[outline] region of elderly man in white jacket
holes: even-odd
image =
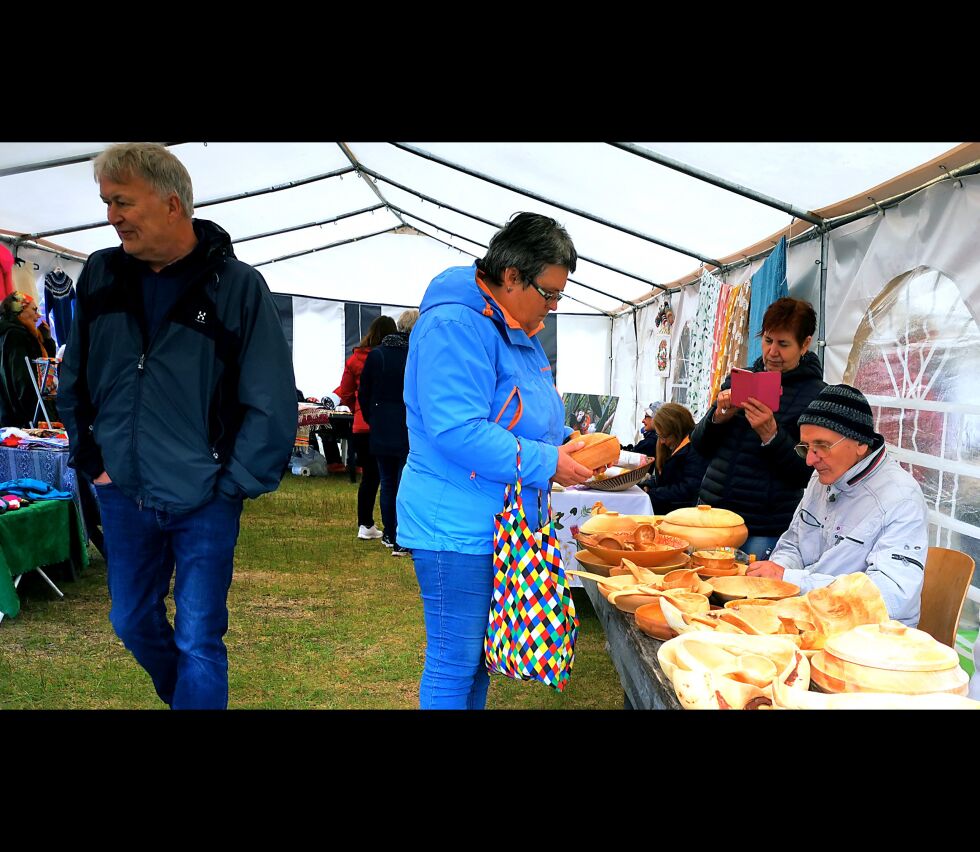
[[[748,575],[772,577],[799,585],[802,593],[829,584],[843,574],[865,571],[880,591],[890,617],[912,627],[918,623],[924,565],[928,547],[926,505],[917,481],[887,454],[883,437],[874,431],[871,409],[862,393],[847,384],[825,387],[799,418],[801,441],[796,450],[815,469],[789,529],[779,539],[768,560],[751,564]]]

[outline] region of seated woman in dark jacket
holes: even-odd
[[[657,475],[644,486],[651,499],[654,514],[665,514],[675,509],[697,505],[700,488],[708,462],[691,444],[689,436],[695,425],[690,411],[682,405],[675,403],[663,403],[653,417],[653,430],[657,437],[656,464]]]
[[[656,457],[657,435],[653,422],[654,417],[660,406],[664,404],[661,400],[650,403],[644,411],[641,430],[641,439],[635,444],[622,445],[620,449],[642,454],[651,457]]]
[[[15,291],[0,302],[0,425],[25,428],[29,426],[38,403],[37,397],[25,356],[33,362],[36,358],[53,357],[56,350],[48,325],[42,321],[38,327],[39,316],[37,303],[30,295],[19,291]],[[49,415],[56,420],[57,414],[51,402],[45,402]]]
[[[741,549],[765,560],[781,534],[788,529],[812,471],[793,449],[800,441],[799,417],[825,386],[820,360],[808,350],[816,327],[816,313],[807,301],[786,297],[774,301],[765,312],[762,324],[762,356],[753,363],[752,372],[772,371],[781,373],[781,395],[777,412],[752,397],[739,407],[731,403],[730,374],[725,380],[715,402],[695,428],[690,439],[700,453],[710,460],[699,496],[701,502],[742,515],[750,536]]]

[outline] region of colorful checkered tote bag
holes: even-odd
[[[547,500],[547,520],[539,529],[533,530],[524,511],[520,459],[520,446],[518,442],[516,484],[506,488],[503,512],[495,516],[493,597],[485,640],[486,665],[489,671],[522,680],[537,680],[562,692],[568,681],[574,660],[574,649],[579,623],[562,562],[559,544],[554,529],[549,490]],[[541,516],[540,494],[538,500],[538,520]]]

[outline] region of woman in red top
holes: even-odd
[[[358,400],[358,390],[365,361],[372,348],[380,344],[385,335],[396,333],[396,323],[390,316],[382,315],[374,320],[366,333],[347,360],[340,385],[334,391],[339,397],[342,404],[348,406],[353,413],[352,440],[358,465],[362,468],[362,477],[358,492],[357,510],[359,527],[357,537],[365,540],[381,538],[383,533],[375,527],[373,513],[380,482],[379,471],[375,457],[370,453],[369,438],[370,427],[362,415]]]

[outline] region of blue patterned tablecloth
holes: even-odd
[[[0,482],[22,478],[36,479],[47,483],[59,490],[71,492],[79,516],[82,520],[82,514],[75,469],[68,467],[69,452],[40,449],[31,449],[11,447],[0,447]],[[84,520],[81,521],[85,533]]]

